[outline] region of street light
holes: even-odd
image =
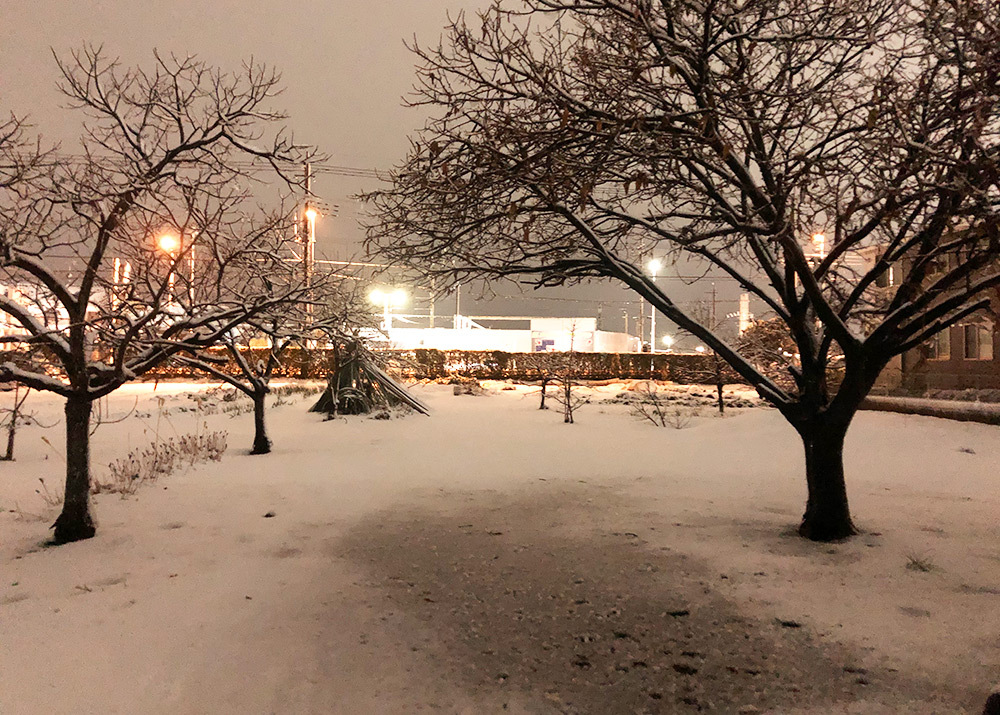
[[[180,238],[171,233],[163,233],[157,239],[157,244],[160,249],[170,257],[171,264],[168,279],[168,306],[172,307],[174,295],[174,286],[175,278],[173,262],[175,253],[180,247]]]
[[[402,289],[398,289],[391,291],[379,289],[375,289],[369,295],[370,302],[383,307],[383,329],[386,331],[390,330],[392,326],[391,308],[402,306],[407,301],[407,295]]]
[[[663,335],[662,342],[667,352],[670,352],[673,344],[674,344],[674,338],[670,335]]]
[[[822,261],[825,257],[825,234],[822,232],[818,232],[812,235],[812,241],[815,251],[817,257]]]
[[[165,233],[158,237],[158,245],[160,249],[169,254],[172,254],[180,248],[180,239],[175,235],[171,233]]]
[[[650,353],[656,353],[656,334],[655,323],[656,307],[651,303],[651,321],[650,344]],[[657,259],[651,259],[647,265],[649,271],[654,283],[655,283],[658,273],[662,267],[662,262]]]
[[[172,263],[175,259],[175,255],[181,250],[183,243],[181,236],[166,231],[157,238],[157,244],[159,248],[170,256]],[[188,249],[189,257],[189,283],[188,290],[190,302],[194,303],[195,259],[195,248],[194,239],[199,234],[198,230],[191,232],[191,243]],[[168,281],[169,290],[172,298],[174,288],[175,276],[172,265]]]
[[[706,347],[700,345],[695,348],[696,353],[702,354],[706,351]]]

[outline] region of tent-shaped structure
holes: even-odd
[[[389,408],[405,405],[422,414],[428,415],[430,409],[395,381],[373,361],[367,352],[357,342],[348,345],[344,351],[346,358],[339,363],[336,370],[329,378],[327,387],[310,411],[336,415],[351,415],[366,414],[380,408]]]

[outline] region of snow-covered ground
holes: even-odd
[[[434,410],[430,417],[324,420],[304,410],[311,397],[271,410],[272,455],[248,456],[253,415],[201,414],[187,395],[205,385],[129,385],[110,399],[93,444],[94,472],[153,438],[206,430],[228,429],[229,450],[222,460],[165,477],[128,498],[97,496],[98,538],[55,548],[42,546],[55,512],[36,492],[40,476],[52,488],[62,479],[61,428],[28,427],[18,435],[17,462],[0,465],[0,713],[541,712],[976,712],[1000,676],[1000,430],[993,426],[887,413],[861,412],[848,437],[846,463],[854,517],[865,533],[843,544],[812,544],[792,535],[805,499],[802,455],[794,433],[774,410],[752,409],[721,419],[707,411],[683,430],[655,428],[612,401],[616,386],[597,388],[573,425],[564,425],[556,410],[540,411],[530,388],[456,397],[449,385],[412,388]],[[45,395],[31,395],[27,408],[48,424],[60,419],[60,403]]]

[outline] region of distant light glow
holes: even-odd
[[[175,235],[167,233],[160,236],[157,241],[159,248],[168,253],[172,253],[180,248],[180,239]]]
[[[318,215],[316,209],[309,207],[305,212],[307,219],[314,222]]]
[[[665,347],[669,348],[673,345],[674,341],[673,336],[669,335],[664,335],[662,338],[662,342]]]
[[[696,352],[700,353],[704,353],[706,349],[704,346],[698,346],[695,348]]]
[[[649,271],[651,275],[655,278],[663,266],[662,262],[658,259],[651,259],[647,265]]]
[[[369,292],[369,300],[373,303],[384,307],[389,306],[393,307],[400,306],[406,303],[408,298],[407,293],[401,289],[397,289],[390,291],[377,288]]]

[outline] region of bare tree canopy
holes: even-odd
[[[270,392],[270,380],[287,352],[294,344],[307,349],[319,339],[337,346],[346,341],[357,341],[356,334],[370,323],[370,312],[359,294],[360,283],[355,275],[320,273],[309,281],[306,310],[290,310],[288,305],[280,304],[247,319],[239,329],[230,331],[218,341],[237,368],[234,372],[225,371],[223,364],[229,362],[226,358],[204,352],[185,351],[175,358],[176,362],[202,371],[230,385],[252,399],[254,405],[255,431],[251,454],[266,454],[271,452],[271,441],[267,434],[265,419],[265,398]],[[247,349],[252,338],[263,338],[268,346],[255,358]]]
[[[14,327],[0,339],[11,350],[0,367],[0,380],[15,380],[33,388],[52,391],[66,398],[68,471],[64,510],[56,524],[57,542],[94,535],[86,499],[89,482],[88,427],[91,403],[178,353],[211,345],[246,321],[283,306],[294,307],[309,299],[308,287],[291,264],[294,215],[282,208],[266,212],[256,206],[253,193],[262,167],[291,184],[281,167],[309,158],[310,151],[297,148],[279,124],[286,117],[269,106],[279,90],[278,75],[253,61],[231,75],[209,67],[196,59],[156,56],[151,68],[124,68],[97,49],[86,48],[56,62],[61,73],[60,88],[71,106],[85,116],[80,145],[69,152],[58,149],[43,153],[25,140],[25,127],[14,125],[0,157],[0,279],[4,284],[0,307]]]
[[[993,0],[530,0],[520,4],[499,3],[473,20],[455,19],[440,47],[414,49],[420,60],[416,104],[432,106],[437,115],[413,140],[411,152],[392,174],[392,188],[368,195],[378,217],[369,228],[369,247],[384,257],[440,276],[512,278],[542,286],[598,277],[621,281],[721,356],[787,418],[804,439],[810,495],[800,533],[820,540],[853,534],[843,477],[842,438],[862,400],[889,359],[986,307],[1000,282],[1000,166],[1000,6]],[[798,355],[791,388],[775,382],[734,346],[684,309],[643,270],[643,261],[653,256],[692,260],[733,279],[787,325]],[[843,382],[829,384],[826,368],[834,347],[844,358]],[[892,290],[878,288],[891,274]]]

